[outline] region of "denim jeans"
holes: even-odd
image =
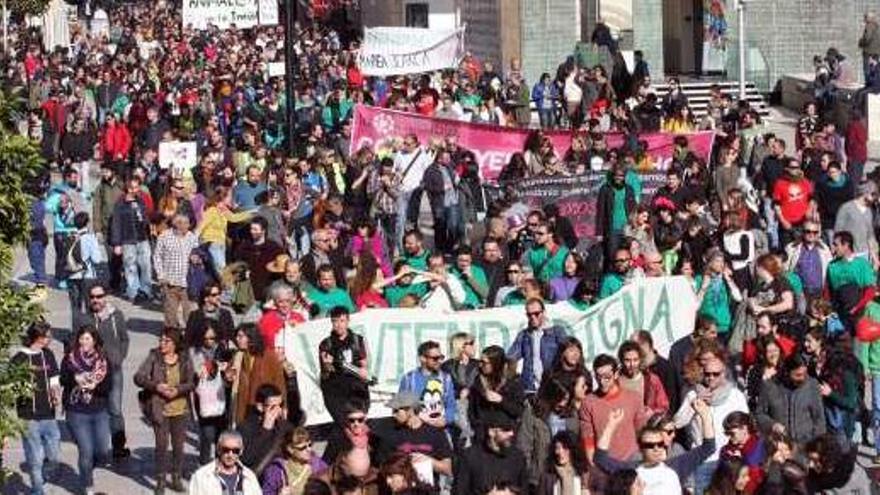
[[[398,250],[402,253],[403,245],[403,238],[406,230],[408,211],[408,206],[414,191],[400,191],[400,192],[397,198],[396,209],[397,213],[395,229],[395,244]]]
[[[57,423],[55,419],[47,419],[43,420],[28,420],[27,428],[22,438],[25,456],[31,480],[31,495],[44,495],[43,487],[44,483],[43,471],[44,461],[51,466],[57,463],[59,459],[60,433]]]
[[[199,418],[198,422],[199,432],[199,464],[204,465],[211,461],[214,457],[214,449],[220,434],[227,426],[227,421],[224,415],[215,417]]]
[[[28,245],[28,258],[30,267],[34,274],[34,282],[38,284],[48,284],[48,277],[46,273],[46,249],[47,245],[38,241],[31,241]]]
[[[551,108],[541,109],[538,110],[538,113],[541,127],[545,129],[552,128],[554,127],[554,110],[551,106]]]
[[[118,367],[110,367],[111,387],[108,400],[108,410],[110,430],[114,435],[124,434],[125,430],[123,411],[122,407],[123,403],[123,392],[124,378],[122,368]]]
[[[214,267],[215,273],[220,274],[226,265],[226,248],[225,244],[212,243],[208,244],[208,250]]]
[[[101,411],[93,413],[81,413],[69,411],[67,415],[68,424],[78,448],[78,467],[81,484],[84,489],[90,489],[93,485],[93,471],[96,459],[100,462],[108,462],[111,453],[109,420],[107,411]]]
[[[145,240],[134,244],[126,244],[122,246],[123,250],[123,266],[126,284],[126,295],[129,299],[133,299],[137,296],[139,292],[148,296],[152,295],[152,277],[151,250],[149,242]]]
[[[874,446],[879,455],[880,453],[880,374],[872,374],[872,424],[875,441]]]
[[[702,495],[709,486],[710,486],[712,477],[720,461],[716,460],[714,461],[706,461],[698,467],[694,473],[694,485],[695,483],[694,495]]]

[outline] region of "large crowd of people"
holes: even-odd
[[[529,85],[518,59],[501,69],[468,53],[458,68],[435,73],[384,78],[364,76],[357,67],[357,33],[331,16],[298,24],[294,44],[299,62],[295,94],[285,95],[283,78],[268,76],[268,64],[284,60],[282,27],[195,30],[182,25],[179,4],[162,1],[113,4],[107,31],[75,30],[71,46],[46,50],[35,32],[13,23],[4,87],[23,89],[29,111],[19,130],[39,142],[47,164],[45,177],[34,183],[29,257],[36,298],[52,287],[69,295],[71,332],[61,357],[52,353],[50,325],[32,324],[15,359],[33,369],[34,391],[18,403],[31,493],[42,494],[59,458],[60,426],[68,428],[78,450],[79,491],[95,494],[94,468],[130,457],[122,388],[135,385],[143,415],[155,432],[155,493],[302,495],[432,494],[483,495],[873,493],[858,446],[880,447],[880,303],[874,302],[880,265],[877,175],[865,173],[867,130],[858,104],[842,125],[828,116],[827,97],[806,106],[793,143],[767,132],[755,110],[714,87],[706,116],[696,122],[680,83],[672,77],[668,94],[657,95],[640,52],[631,74],[601,23],[586,63],[573,57]],[[519,307],[528,322],[509,346],[476,348],[477,336],[465,332],[417,345],[418,367],[400,377],[399,390],[387,404],[392,418],[371,419],[370,348],[350,326],[351,316],[367,308],[422,308],[436,315],[494,307]],[[695,327],[661,356],[647,330],[630,335],[614,354],[587,355],[580,341],[546,315],[548,304],[566,304],[581,312],[642,278],[685,276],[698,301]],[[475,154],[451,137],[422,142],[413,134],[390,140],[390,150],[351,149],[352,109],[364,103],[435,117],[533,129],[524,149],[515,153],[498,177],[499,195],[488,196]],[[586,173],[605,176],[597,198],[596,237],[581,239],[555,204],[529,210],[517,193],[522,178]],[[333,425],[307,429],[297,382],[298,363],[288,361],[275,336],[317,318],[329,318],[332,331],[313,352],[320,368],[320,390]],[[638,134],[662,131],[679,135],[664,186],[645,195],[633,164],[644,151]],[[157,343],[133,375],[126,371],[131,340],[126,316],[114,298],[164,313]],[[196,142],[196,166],[186,170],[160,163],[160,147],[172,141]],[[709,161],[689,150],[686,134],[702,128],[717,133]],[[191,470],[182,456],[188,430],[197,431],[199,468]],[[571,129],[572,148],[557,150],[543,129]],[[296,141],[287,143],[286,98],[295,98]],[[875,19],[867,15],[865,33],[868,48],[880,42]],[[604,139],[610,131],[636,138],[610,150]],[[56,261],[50,278],[45,265],[50,245]],[[866,69],[876,70],[877,53],[866,53]],[[320,456],[312,448],[318,440],[327,441]]]

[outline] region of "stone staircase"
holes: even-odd
[[[719,80],[689,81],[683,80],[681,84],[683,92],[687,95],[690,107],[696,119],[703,117],[707,111],[707,106],[710,99],[710,88],[715,85],[719,86],[724,94],[730,94],[735,102],[738,98],[739,86],[737,81]],[[765,117],[769,115],[769,106],[763,95],[751,81],[746,83],[746,100],[751,103],[752,108],[756,109],[761,116]],[[669,86],[664,82],[652,85],[660,100],[669,92]]]

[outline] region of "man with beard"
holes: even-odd
[[[685,395],[674,419],[676,429],[688,427],[688,432],[695,445],[699,446],[711,437],[695,413],[694,403],[699,400],[707,403],[710,407],[713,420],[713,431],[723,431],[723,420],[733,411],[749,412],[745,395],[728,379],[726,366],[727,356],[719,344],[704,347],[698,347],[701,351],[698,357],[702,373],[702,380],[696,387]],[[702,494],[709,485],[712,477],[719,463],[720,451],[727,442],[727,437],[715,438],[715,450],[695,472],[695,493]]]
[[[265,218],[257,216],[250,221],[250,239],[241,245],[236,252],[235,260],[246,262],[250,272],[249,276],[255,297],[259,300],[265,299],[266,289],[270,282],[271,273],[265,267],[283,252],[282,248],[274,242],[268,240],[266,234],[268,224]]]
[[[756,410],[756,418],[759,425],[763,430],[787,435],[796,443],[805,443],[826,432],[825,416],[818,381],[809,375],[807,364],[800,355],[794,354],[784,360],[781,372],[773,379],[763,382]]]
[[[775,181],[772,191],[772,198],[775,204],[775,210],[779,223],[779,235],[781,246],[786,246],[791,242],[797,239],[801,227],[807,218],[813,216],[817,207],[813,197],[814,189],[813,185],[805,176],[797,160],[791,159],[785,164],[785,174]]]
[[[521,452],[513,446],[515,435],[515,420],[501,411],[495,411],[486,418],[486,431],[483,442],[466,449],[454,465],[454,476],[453,495],[482,495],[488,492],[493,486],[503,484],[519,488],[518,493],[526,493],[527,483],[525,458]]]
[[[618,358],[622,366],[620,383],[623,388],[631,390],[643,396],[643,404],[655,413],[665,413],[669,408],[669,401],[663,385],[659,377],[647,369],[643,369],[641,348],[635,341],[627,341],[622,344],[618,351]]]

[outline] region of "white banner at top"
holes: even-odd
[[[464,53],[464,36],[465,28],[437,30],[401,27],[365,28],[364,42],[358,56],[358,64],[363,74],[371,76],[391,76],[427,72],[457,67]]]
[[[212,25],[225,30],[233,25],[242,30],[260,25],[272,25],[278,23],[278,9],[277,0],[183,0],[182,17],[182,25],[202,30]]]

